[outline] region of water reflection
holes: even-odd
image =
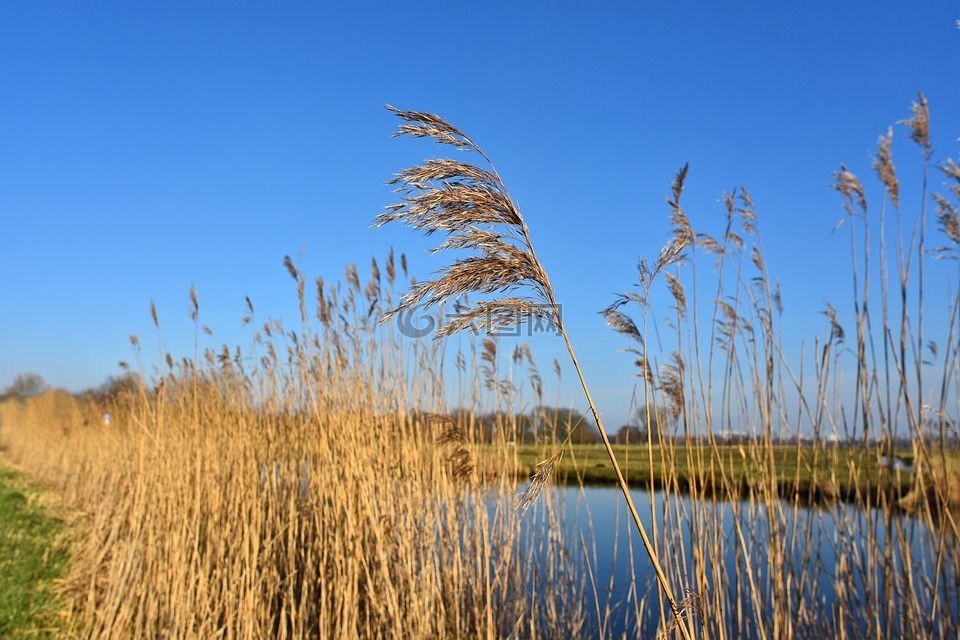
[[[943,530],[926,526],[914,518],[873,509],[868,511],[846,502],[812,509],[781,500],[770,508],[758,502],[693,500],[689,497],[633,489],[632,497],[679,599],[684,599],[687,613],[696,619],[697,631],[742,638],[761,637],[757,625],[762,625],[768,637],[784,634],[818,637],[843,629],[855,638],[865,635],[915,635],[911,630],[935,636],[947,631],[956,636],[960,614],[960,573],[957,542]],[[576,571],[581,572],[589,594],[586,609],[591,637],[653,637],[664,630],[660,616],[670,614],[659,601],[654,572],[618,489],[609,487],[554,488],[524,516],[521,548],[538,548],[523,542],[529,536],[558,536]],[[917,611],[936,612],[936,619],[918,620]],[[540,546],[539,554],[557,552]]]

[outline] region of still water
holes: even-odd
[[[915,518],[839,503],[826,507],[804,507],[782,500],[771,507],[746,501],[692,500],[688,497],[633,489],[631,494],[648,535],[657,541],[659,560],[671,577],[677,600],[686,599],[685,608],[699,629],[708,618],[706,633],[712,636],[721,631],[729,637],[761,637],[756,625],[762,625],[768,637],[781,635],[787,621],[799,637],[833,636],[841,625],[852,638],[892,633],[895,637],[924,629],[932,638],[947,632],[956,637],[960,615],[960,578],[958,542],[942,528],[925,525]],[[554,488],[524,514],[520,544],[541,563],[555,562],[559,547],[576,574],[585,578],[589,601],[584,606],[589,637],[656,637],[663,629],[655,573],[619,489],[610,487]],[[552,533],[558,544],[542,544]],[[930,620],[919,619],[922,611]]]

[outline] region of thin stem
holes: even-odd
[[[597,423],[606,452],[610,459],[616,475],[618,484],[625,498],[629,510],[641,537],[645,549],[654,568],[660,586],[666,597],[683,636],[687,640],[691,640],[691,636],[683,617],[682,613],[671,590],[666,576],[659,562],[657,555],[649,538],[630,494],[628,487],[605,430],[600,414],[596,408],[566,330],[560,325],[560,331],[594,417]],[[550,293],[550,302],[556,308],[557,304]]]

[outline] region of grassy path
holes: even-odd
[[[52,638],[61,637],[63,618],[59,614],[62,607],[52,588],[53,581],[65,573],[68,561],[68,556],[64,545],[59,543],[64,524],[51,515],[38,501],[40,490],[26,482],[24,475],[0,461],[0,639]]]

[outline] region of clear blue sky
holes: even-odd
[[[467,132],[486,150],[521,206],[564,309],[565,320],[611,429],[624,419],[634,374],[620,338],[610,333],[596,313],[635,281],[636,256],[654,257],[667,235],[665,196],[675,171],[690,162],[686,207],[694,222],[715,231],[722,211],[718,196],[742,184],[750,189],[759,212],[771,272],[783,285],[786,335],[809,340],[823,329],[823,300],[850,300],[848,236],[830,232],[842,214],[838,195],[826,186],[841,162],[866,179],[877,137],[908,113],[919,89],[930,101],[936,161],[958,156],[960,129],[960,2],[838,2],[672,3],[526,2],[345,3],[251,2],[1,2],[0,17],[0,390],[23,371],[38,371],[50,384],[76,391],[97,385],[133,356],[127,336],[138,333],[149,361],[157,341],[147,312],[152,298],[160,312],[162,348],[180,357],[194,351],[186,294],[192,282],[200,295],[201,320],[217,333],[206,345],[247,344],[249,331],[240,326],[247,295],[259,314],[296,320],[294,289],[281,261],[305,247],[305,272],[334,281],[355,260],[362,272],[392,246],[408,254],[413,272],[423,279],[438,264],[423,252],[429,244],[403,228],[370,229],[370,220],[394,199],[385,182],[397,170],[439,153],[433,144],[389,138],[396,124],[383,104],[439,113]],[[907,190],[916,181],[918,153],[898,126],[894,154]],[[545,373],[562,353],[561,344],[536,342],[535,353]],[[876,205],[881,191],[871,180],[867,195]],[[581,404],[568,374],[569,401]]]

